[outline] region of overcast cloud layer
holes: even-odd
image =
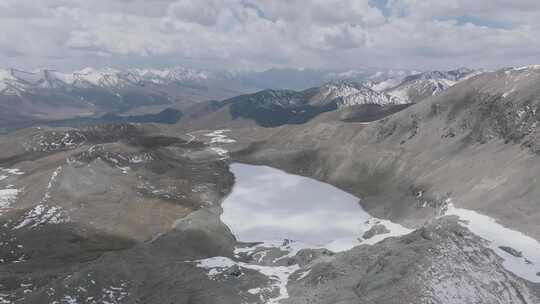
[[[410,68],[425,69],[464,66],[492,68],[540,63],[540,0],[273,0],[0,0],[0,66],[27,68],[47,67],[66,70],[89,66],[135,67],[178,65],[204,68],[263,69],[274,67],[304,67],[334,69],[349,69],[367,67]]]

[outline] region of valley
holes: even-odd
[[[0,134],[0,232],[2,236],[0,270],[1,300],[6,303],[88,303],[508,303],[537,303],[540,296],[540,235],[537,180],[538,172],[538,68],[506,69],[453,78],[456,83],[417,101],[400,101],[388,91],[374,91],[367,83],[333,82],[305,91],[271,90],[215,101],[202,102],[181,109],[172,122],[130,115],[134,121],[90,121],[79,125],[41,125]],[[431,75],[403,79],[406,88],[412,83]]]

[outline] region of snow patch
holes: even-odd
[[[518,276],[531,282],[540,283],[540,276],[537,274],[540,273],[540,243],[536,240],[518,231],[507,228],[496,222],[496,220],[488,216],[469,210],[456,207],[450,202],[444,215],[453,215],[458,217],[463,221],[462,225],[466,227],[475,234],[489,241],[491,249],[504,260],[503,266],[508,270]],[[505,246],[515,250],[518,255],[514,255],[503,249]]]
[[[235,257],[239,257],[244,254],[256,258],[259,263],[265,258],[267,251],[273,249],[277,249],[282,252],[284,252],[284,254],[275,259],[273,262],[277,262],[283,259],[287,258],[291,258],[295,256],[300,250],[307,249],[319,249],[327,247],[317,246],[299,241],[285,239],[281,241],[266,241],[258,243],[252,246],[246,247],[236,247],[234,250]]]
[[[7,209],[11,207],[11,206],[16,200],[18,195],[21,191],[10,184],[6,185],[2,183],[4,183],[12,178],[16,178],[16,177],[24,174],[25,173],[16,168],[11,169],[1,168],[0,166],[0,171],[3,175],[0,175],[0,191],[0,215]]]
[[[337,100],[337,104],[339,108],[348,107],[356,105],[375,104],[380,105],[401,104],[405,102],[386,93],[377,91],[369,87],[360,84],[348,82],[340,82],[336,83],[329,83],[321,87],[318,94],[314,99],[321,100]]]
[[[101,300],[100,298],[101,303],[110,304],[118,304],[122,303],[125,298],[129,295],[129,292],[126,290],[127,284],[122,282],[120,286],[111,286],[104,288],[102,288],[101,293]]]
[[[18,193],[19,195],[19,190],[17,189],[0,189],[0,212],[5,209],[11,206],[11,204],[16,200]]]
[[[51,206],[48,204],[50,200],[51,196],[50,192],[54,185],[56,181],[58,176],[62,171],[62,167],[60,166],[53,172],[50,178],[44,194],[39,204],[34,207],[25,213],[24,218],[12,229],[19,229],[28,226],[32,228],[36,227],[43,224],[57,224],[67,222],[67,220],[64,215],[64,211],[62,207],[58,206]]]
[[[141,153],[143,154],[138,154],[130,156],[129,158],[129,162],[133,164],[147,163],[153,160],[153,156],[149,153]]]
[[[226,159],[228,156],[229,151],[221,146],[221,145],[234,143],[237,141],[236,140],[228,138],[228,137],[225,133],[230,132],[230,130],[228,129],[223,129],[219,130],[216,130],[212,132],[205,134],[204,135],[204,136],[209,137],[211,137],[210,142],[211,147],[210,150],[217,154],[222,158],[220,159]]]
[[[540,65],[528,65],[530,66],[524,66],[515,68],[513,69],[517,71],[530,70],[535,70],[540,69]]]
[[[252,288],[254,289],[250,289],[249,288],[248,293],[255,295],[259,294],[260,292],[261,294],[262,289],[260,288]]]
[[[229,151],[225,149],[217,147],[213,147],[209,149],[211,150],[217,154],[222,157],[227,157]]]
[[[236,266],[247,269],[255,270],[269,278],[271,282],[271,289],[279,289],[279,295],[266,301],[267,304],[278,304],[280,301],[289,297],[287,289],[287,283],[290,276],[299,269],[299,265],[287,266],[263,266],[234,261],[226,257],[213,257],[211,258],[195,261],[197,267],[202,268],[208,271],[208,276],[211,278],[221,274],[231,267]],[[255,289],[250,289],[250,293],[254,294],[263,291],[259,288]]]
[[[25,175],[23,174],[25,173],[20,170],[16,168],[12,169],[8,169],[0,168],[0,170],[11,175]]]
[[[228,129],[224,129],[222,130],[216,130],[210,133],[204,135],[204,136],[209,137],[211,137],[210,143],[212,144],[217,143],[224,143],[222,144],[234,143],[237,141],[236,140],[228,138],[228,136],[224,134],[226,133],[232,131]]]
[[[302,280],[306,277],[311,273],[311,269],[309,269],[301,273],[299,277],[295,280],[299,281]]]
[[[371,88],[376,91],[381,92],[387,89],[389,89],[394,87],[398,85],[402,82],[404,78],[403,77],[399,77],[397,78],[391,78],[372,85]]]
[[[504,98],[507,98],[510,94],[514,93],[516,89],[516,87],[513,87],[512,89],[502,94],[503,99]]]

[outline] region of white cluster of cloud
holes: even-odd
[[[272,67],[356,68],[366,66],[413,68],[442,68],[460,66],[488,67],[531,64],[540,61],[540,17],[540,2],[535,0],[305,0],[34,0],[0,0],[0,65],[30,68],[45,66],[61,69],[77,68],[86,65],[113,65],[117,66],[166,65],[175,64],[219,68],[260,69]]]

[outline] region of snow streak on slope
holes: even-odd
[[[175,68],[158,70],[156,69],[138,69],[118,70],[110,68],[97,69],[88,67],[81,70],[68,73],[45,69],[31,72],[14,69],[0,69],[0,94],[12,94],[25,91],[35,88],[88,88],[92,87],[113,88],[118,88],[130,85],[138,85],[144,83],[149,83],[161,85],[165,85],[184,81],[195,82],[207,80],[210,76],[205,72],[192,70],[179,67]]]
[[[4,93],[4,91],[8,88],[9,82],[13,80],[13,78],[11,74],[8,70],[0,69],[0,93]]]
[[[6,210],[11,207],[11,204],[13,204],[17,198],[17,196],[20,192],[20,190],[16,188],[11,182],[14,182],[17,176],[25,174],[23,172],[17,169],[6,169],[0,167],[0,215]]]
[[[69,221],[65,218],[63,209],[59,206],[55,206],[50,204],[51,195],[51,191],[56,182],[57,179],[62,170],[62,167],[58,167],[52,174],[49,180],[45,193],[40,201],[38,205],[33,208],[25,213],[24,217],[13,229],[19,229],[27,226],[31,226],[33,228],[46,223],[55,224],[66,222]]]
[[[216,130],[210,133],[204,134],[205,135],[203,136],[210,137],[210,146],[211,144],[210,150],[217,154],[222,158],[220,159],[224,159],[228,158],[228,153],[230,152],[221,145],[234,143],[237,141],[236,140],[228,138],[228,136],[224,133],[230,132],[230,130],[228,129],[224,129],[222,130]]]
[[[464,221],[462,224],[474,233],[490,242],[490,247],[498,255],[504,259],[503,266],[511,272],[522,278],[535,283],[540,283],[540,242],[520,232],[505,227],[497,223],[494,219],[471,210],[463,209],[455,207],[451,202],[444,215],[453,215],[457,216]]]

